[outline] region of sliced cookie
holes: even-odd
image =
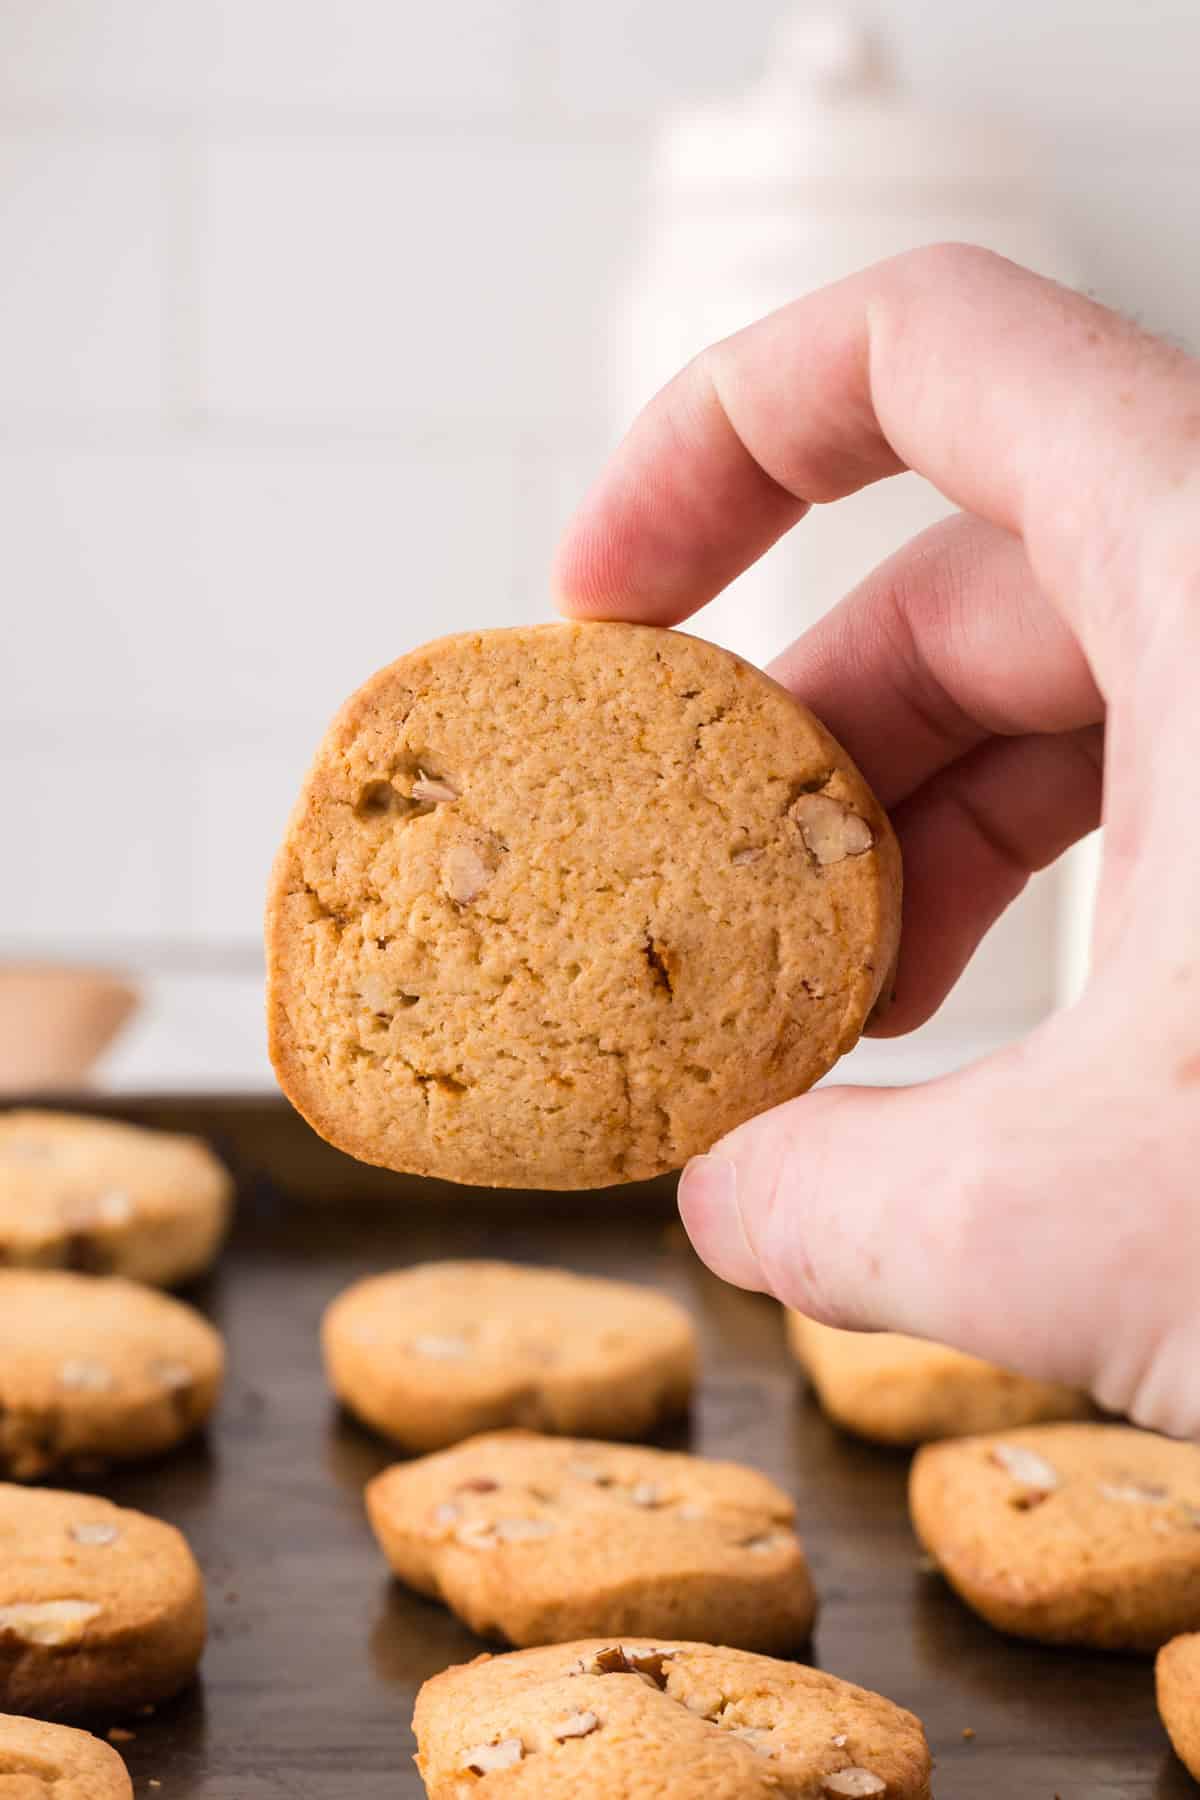
[[[787,1320],[789,1342],[827,1415],[851,1433],[885,1444],[908,1447],[932,1440],[1014,1428],[1037,1422],[1088,1417],[1093,1410],[1087,1396],[1069,1387],[1030,1379],[950,1348],[904,1335],[837,1330],[790,1311]]]
[[[900,923],[900,855],[886,818],[854,765],[814,717],[768,677],[726,651],[676,632],[622,623],[564,623],[452,636],[416,650],[377,674],[345,704],[317,753],[276,863],[267,915],[270,1048],[283,1090],[320,1134],[365,1162],[491,1186],[573,1189],[643,1179],[678,1167],[745,1119],[808,1089],[853,1045],[890,979]]]
[[[121,1757],[107,1744],[87,1732],[28,1718],[0,1714],[0,1795],[6,1800],[133,1800],[134,1789]]]
[[[361,1419],[413,1451],[435,1450],[497,1426],[520,1425],[554,1433],[635,1439],[687,1407],[697,1362],[694,1333],[688,1314],[667,1297],[643,1286],[500,1262],[466,1261],[427,1264],[363,1280],[341,1294],[326,1311],[322,1332],[326,1364],[333,1390]]]
[[[86,1470],[109,1462],[139,1459],[169,1449],[196,1431],[212,1411],[221,1385],[224,1357],[220,1335],[192,1307],[154,1290],[119,1278],[36,1270],[0,1270],[0,1474],[23,1480],[37,1479],[56,1468]]]
[[[1160,1649],[1156,1663],[1156,1688],[1159,1713],[1176,1754],[1196,1780],[1200,1782],[1200,1631],[1175,1638]]]
[[[0,1707],[51,1718],[125,1712],[173,1696],[192,1678],[205,1643],[205,1600],[201,1574],[183,1536],[170,1525],[89,1495],[0,1485]]]
[[[1051,1425],[927,1446],[913,1460],[909,1502],[916,1534],[960,1596],[997,1630],[1046,1642],[1114,1649],[1151,1651],[1175,1634],[1200,1625],[1200,1447],[1122,1426],[1096,1423]]]
[[[785,1652],[806,1641],[814,1621],[815,1594],[788,1496],[765,1476],[744,1466],[655,1450],[505,1431],[476,1437],[448,1451],[395,1467],[378,1476],[366,1490],[370,1520],[393,1572],[415,1589],[442,1600],[475,1631],[521,1645],[544,1644],[607,1632],[621,1634],[672,1630],[680,1635],[769,1652]]]
[[[94,1117],[46,1111],[14,1110],[0,1113],[0,1265],[65,1268],[95,1273],[116,1274],[155,1285],[172,1286],[200,1273],[210,1265],[227,1229],[232,1193],[232,1178],[202,1141]]]
[[[488,1793],[536,1795],[542,1800],[627,1800],[630,1795],[653,1795],[655,1800],[792,1795],[927,1800],[932,1762],[920,1721],[888,1700],[815,1669],[703,1643],[599,1639],[488,1657],[448,1670],[425,1683],[417,1698],[414,1720],[420,1770],[431,1800],[460,1800],[486,1778]]]

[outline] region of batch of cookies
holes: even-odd
[[[656,1290],[556,1270],[482,1261],[430,1263],[361,1280],[334,1300],[323,1319],[322,1346],[331,1387],[345,1407],[408,1454],[369,1483],[364,1501],[379,1547],[397,1580],[446,1606],[486,1642],[518,1646],[435,1675],[416,1700],[417,1763],[432,1799],[504,1790],[522,1768],[522,1793],[634,1794],[649,1756],[674,1772],[663,1793],[926,1797],[933,1764],[920,1721],[890,1700],[799,1662],[819,1605],[789,1495],[756,1469],[636,1444],[689,1407],[699,1368],[689,1314]],[[205,1645],[204,1581],[184,1538],[173,1526],[90,1495],[39,1485],[61,1471],[76,1483],[114,1463],[163,1454],[201,1428],[219,1397],[223,1357],[220,1337],[191,1307],[153,1287],[194,1277],[214,1257],[228,1221],[230,1180],[198,1142],[79,1116],[9,1111],[0,1126],[0,1512],[0,1778],[58,1770],[65,1800],[127,1800],[133,1787],[111,1744],[56,1721],[134,1720],[187,1686]],[[837,1332],[790,1315],[790,1341],[828,1414],[850,1432],[919,1450],[911,1470],[911,1515],[919,1541],[960,1596],[997,1630],[1049,1643],[1158,1653],[1159,1708],[1181,1758],[1200,1776],[1200,1448],[1090,1418],[1083,1397],[915,1340]]]
[[[888,821],[849,757],[790,695],[734,657],[679,634],[601,623],[460,636],[401,658],[348,701],[317,756],[275,868],[266,933],[271,1049],[284,1092],[326,1138],[362,1159],[418,1175],[528,1189],[603,1187],[669,1172],[737,1124],[819,1080],[886,1000],[900,934],[900,857]],[[695,1797],[790,1795],[925,1800],[933,1763],[921,1722],[897,1703],[801,1661],[820,1606],[790,1496],[758,1470],[640,1444],[688,1407],[699,1372],[690,1316],[654,1289],[502,1263],[429,1263],[363,1280],[332,1302],[321,1335],[330,1385],[345,1407],[408,1454],[368,1484],[364,1502],[384,1559],[401,1583],[450,1609],[482,1640],[514,1647],[435,1674],[416,1698],[417,1763],[431,1800],[490,1794]],[[53,1783],[56,1800],[127,1800],[133,1789],[112,1745],[50,1722],[152,1709],[192,1679],[205,1643],[204,1581],[182,1536],[169,1525],[41,1482],[167,1451],[204,1425],[221,1388],[222,1342],[195,1310],[160,1291],[204,1269],[220,1245],[231,1203],[228,1177],[203,1146],[97,1121],[12,1111],[0,1121],[0,1351],[0,1768],[22,1800]],[[1050,1644],[1157,1653],[1160,1711],[1181,1759],[1200,1778],[1200,1448],[1095,1419],[1082,1397],[923,1343],[835,1332],[792,1318],[792,1345],[831,1417],[870,1439],[916,1447],[909,1496],[916,1538],[962,1600],[998,1631]]]

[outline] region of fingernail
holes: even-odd
[[[692,1157],[681,1175],[678,1192],[678,1205],[683,1225],[697,1253],[713,1272],[732,1284],[755,1291],[769,1290],[746,1233],[739,1201],[736,1165],[730,1158],[717,1152]]]

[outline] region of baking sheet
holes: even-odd
[[[924,1720],[937,1760],[934,1787],[941,1800],[1196,1800],[1197,1790],[1173,1758],[1156,1718],[1150,1660],[1051,1651],[1001,1638],[972,1617],[921,1563],[906,1520],[906,1457],[859,1444],[831,1429],[807,1397],[786,1353],[779,1310],[765,1299],[729,1290],[702,1270],[672,1220],[671,1183],[652,1184],[606,1196],[505,1195],[412,1182],[362,1169],[318,1142],[281,1101],[156,1100],[87,1109],[210,1135],[242,1176],[237,1228],[218,1273],[188,1293],[227,1335],[231,1363],[225,1399],[208,1438],[158,1463],[82,1484],[175,1522],[186,1532],[208,1576],[212,1631],[200,1684],[148,1720],[127,1721],[136,1736],[122,1745],[139,1794],[166,1800],[413,1800],[424,1792],[412,1762],[411,1703],[423,1679],[485,1647],[445,1612],[391,1582],[363,1519],[361,1488],[395,1453],[336,1409],[322,1380],[316,1328],[326,1301],[361,1274],[439,1256],[500,1256],[655,1284],[688,1306],[701,1330],[704,1376],[692,1419],[662,1437],[663,1446],[744,1460],[765,1470],[793,1494],[822,1602],[811,1660],[910,1707]]]

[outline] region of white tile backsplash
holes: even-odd
[[[103,105],[133,105],[161,110],[186,103],[193,92],[207,37],[206,4],[190,4],[188,0],[5,0],[0,9],[0,100],[67,110]]]
[[[213,142],[206,153],[201,200],[203,385],[197,404],[212,419],[269,421],[278,428],[383,424],[470,441],[474,431],[514,434],[533,421],[559,427],[596,411],[604,392],[603,340],[611,275],[628,254],[635,166],[623,147],[446,135],[431,137]]]
[[[645,154],[655,110],[748,84],[785,0],[700,8],[691,0],[460,0],[439,10],[383,0],[0,0],[0,583],[6,625],[0,662],[0,794],[11,879],[0,894],[0,948],[157,945],[156,1002],[122,1054],[127,1078],[196,1079],[264,1077],[257,1016],[241,978],[163,972],[173,944],[246,959],[257,942],[264,875],[287,806],[326,719],[367,671],[436,631],[547,616],[546,575],[556,535],[614,435],[611,384],[621,298],[644,237]],[[960,0],[872,0],[916,93],[938,106],[1006,111],[1028,122],[1084,281],[1156,328],[1200,342],[1200,120],[1195,103],[1200,17],[1195,0],[1013,0],[1004,8],[963,7]],[[887,504],[859,512],[820,513],[782,550],[772,583],[752,575],[695,626],[768,654],[890,546]],[[1054,904],[1044,882],[990,941],[943,1024],[958,1034],[1035,1012],[1050,1001]],[[641,389],[661,377],[648,324],[625,317],[643,345]],[[724,291],[725,225],[709,220],[714,293]],[[714,333],[742,322],[710,307]]]
[[[19,652],[0,661],[0,721],[46,724],[65,741],[149,728],[189,754],[206,752],[224,727],[271,738],[293,721],[315,732],[365,674],[431,634],[548,613],[544,592],[517,581],[516,464],[512,455],[345,445],[337,452],[302,447],[270,450],[179,445],[152,451],[0,449],[0,490],[5,496],[6,529],[0,533],[0,591],[15,597]]]
[[[438,115],[447,112],[474,117],[514,111],[524,89],[527,11],[513,0],[472,0],[472,4],[416,5],[410,0],[225,0],[207,0],[208,34],[205,87],[212,99],[288,109],[315,107]]]
[[[167,220],[164,153],[155,140],[146,138],[109,139],[68,133],[5,130],[0,111],[0,421],[7,432],[20,422],[155,414],[163,402],[164,249]]]

